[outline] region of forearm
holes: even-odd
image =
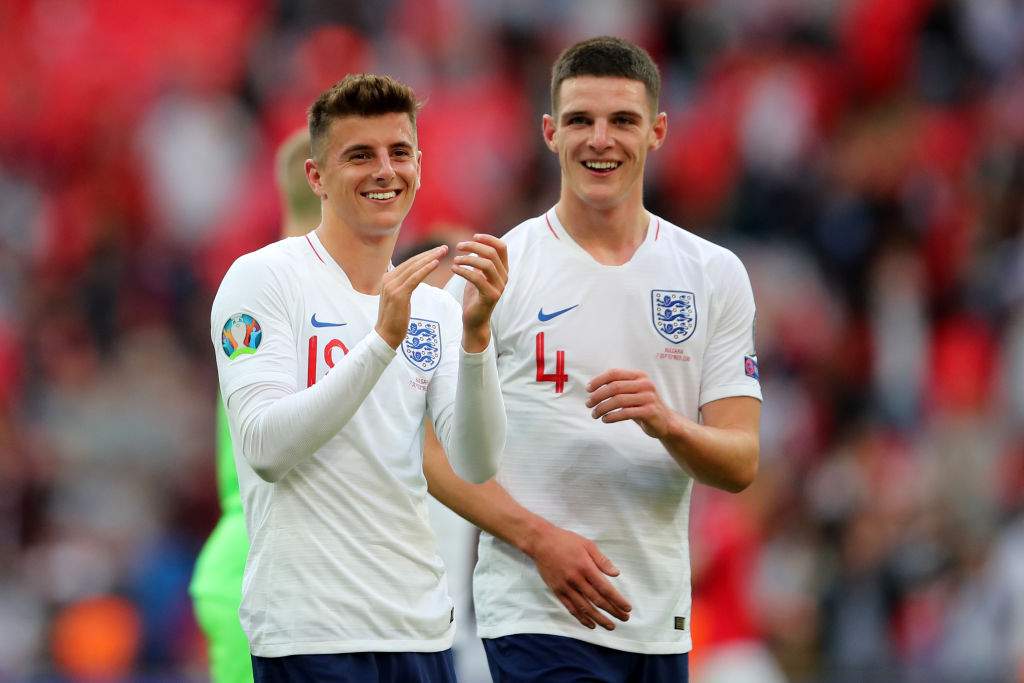
[[[460,351],[460,363],[453,414],[450,421],[450,433],[443,436],[460,476],[474,483],[484,482],[495,475],[499,457],[504,447],[506,430],[506,416],[496,367],[494,346],[489,343],[480,353]]]
[[[759,454],[759,441],[757,433],[739,426],[712,426],[699,424],[675,413],[669,423],[668,434],[659,440],[680,466],[702,483],[731,492],[738,492],[750,485],[757,473]]]
[[[544,528],[550,525],[546,520],[528,510],[515,501],[508,492],[493,479],[480,484],[472,484],[459,477],[452,468],[436,440],[428,437],[424,455],[424,472],[428,485],[428,491],[441,503],[472,524],[515,547],[529,555],[533,542]]]
[[[371,333],[358,344],[321,380],[312,386],[296,392],[277,384],[257,384],[236,391],[228,398],[227,407],[230,420],[237,428],[243,457],[260,477],[269,482],[276,482],[295,466],[309,458],[345,426],[361,405],[395,355],[395,351],[375,333]]]

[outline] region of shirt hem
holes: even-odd
[[[450,629],[443,638],[428,640],[363,640],[341,641],[320,641],[285,643],[251,646],[251,654],[261,657],[279,657],[296,655],[333,654],[361,652],[439,652],[451,648],[454,638],[454,629]]]

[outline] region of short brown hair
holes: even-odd
[[[308,122],[313,158],[319,158],[331,123],[334,119],[350,116],[370,117],[393,113],[404,113],[408,115],[415,131],[417,112],[421,106],[411,88],[387,75],[361,73],[349,75],[323,92],[308,110]]]
[[[552,114],[557,114],[561,82],[568,79],[581,76],[618,77],[639,81],[645,85],[652,112],[656,112],[660,95],[661,81],[659,70],[648,52],[635,44],[617,37],[601,36],[578,42],[562,52],[552,68],[551,89]]]

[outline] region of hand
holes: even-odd
[[[660,439],[668,437],[675,413],[663,403],[652,380],[643,372],[635,370],[612,369],[600,374],[589,382],[586,387],[590,395],[586,403],[587,408],[592,408],[592,417],[610,423],[632,419],[650,436]]]
[[[443,245],[414,256],[385,274],[382,281],[377,322],[374,329],[391,347],[397,349],[407,334],[411,310],[411,296],[416,287],[434,270],[447,252],[448,247]]]
[[[491,314],[503,291],[508,278],[508,258],[506,245],[499,238],[486,234],[476,234],[471,241],[460,242],[455,246],[460,253],[453,260],[452,271],[473,286],[466,286],[463,298],[463,348],[469,352],[481,352],[489,344],[490,334],[489,324]]]
[[[614,623],[603,614],[609,614],[621,621],[628,621],[631,605],[611,584],[603,575],[618,576],[620,572],[609,559],[603,555],[593,542],[575,533],[553,525],[547,525],[544,531],[540,533],[528,553],[533,560],[543,580],[571,615],[587,628],[594,629],[597,624],[610,631],[615,629]]]

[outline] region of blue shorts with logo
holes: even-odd
[[[367,652],[269,657],[252,656],[254,683],[456,683],[452,649],[439,652]]]
[[[688,683],[688,654],[650,655],[621,651],[562,636],[535,634],[517,634],[496,638],[483,640],[484,646],[494,683]]]

